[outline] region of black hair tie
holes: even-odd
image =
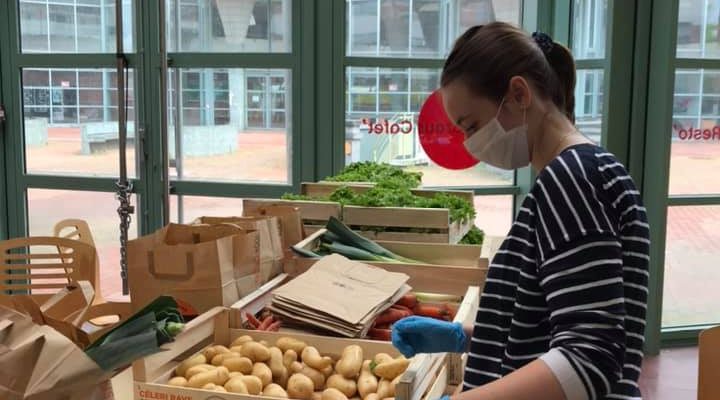
[[[533,39],[545,55],[547,55],[551,53],[554,47],[554,42],[552,38],[547,34],[543,32],[533,32],[532,37]]]

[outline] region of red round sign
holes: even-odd
[[[441,93],[437,90],[427,98],[422,107],[418,119],[418,132],[421,144],[425,152],[432,161],[444,168],[456,170],[465,169],[475,166],[478,162],[465,148],[463,144],[465,137],[464,133],[452,123],[446,113],[442,101]]]

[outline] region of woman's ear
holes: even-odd
[[[532,101],[532,92],[528,82],[523,76],[515,76],[510,79],[509,91],[507,95],[507,99],[516,104],[522,109],[528,109]]]

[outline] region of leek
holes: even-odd
[[[176,335],[180,333],[184,326],[182,317],[178,310],[177,304],[173,298],[168,296],[161,296],[135,314],[112,329],[89,346],[84,352],[104,371],[113,371],[130,364],[137,359],[160,351],[160,346],[173,340]]]
[[[326,227],[329,236],[336,240],[332,243],[348,246],[365,251],[376,256],[382,257],[382,261],[387,262],[398,262],[416,264],[421,264],[422,262],[404,257],[396,254],[384,248],[375,242],[353,231],[335,217],[330,217]]]

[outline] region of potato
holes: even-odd
[[[283,354],[281,350],[277,347],[269,347],[270,355],[270,360],[268,361],[268,365],[272,373],[273,379],[276,380],[283,376],[283,375],[287,376],[287,369],[283,363]]]
[[[262,395],[266,397],[283,398],[288,398],[288,394],[287,393],[280,385],[276,384],[270,384],[263,390]]]
[[[220,345],[213,345],[215,346],[210,346],[203,351],[203,355],[205,356],[207,360],[212,360],[216,355],[225,353],[229,353],[230,351],[227,347]]]
[[[288,350],[293,350],[297,355],[302,354],[303,350],[307,345],[303,341],[289,337],[282,337],[277,340],[276,345],[278,347],[284,352]]]
[[[227,392],[245,394],[249,394],[248,389],[243,380],[242,377],[231,377],[230,379],[224,386]]]
[[[300,362],[296,361],[291,364],[289,368],[289,371],[293,373],[299,373],[301,372],[303,368],[303,364]]]
[[[191,377],[197,374],[215,369],[216,367],[206,364],[201,364],[192,367],[187,370],[184,377],[189,380]]]
[[[344,394],[347,398],[353,397],[357,392],[357,385],[355,381],[351,379],[348,379],[339,374],[331,375],[327,380],[326,385],[327,388],[333,388],[337,389]]]
[[[191,377],[188,381],[187,387],[197,388],[201,388],[205,385],[209,383],[213,383],[217,385],[224,385],[228,381],[229,377],[229,371],[224,367],[219,367],[213,370],[200,373],[195,375]]]
[[[278,377],[273,377],[273,381],[277,384],[278,384],[284,388],[287,387],[287,382],[290,375],[290,374],[287,369],[284,369],[282,375]]]
[[[391,397],[392,389],[392,385],[391,381],[385,379],[381,379],[378,385],[377,393],[376,393],[379,399],[384,399],[388,397]]]
[[[209,383],[201,387],[201,389],[208,390],[214,390],[216,386],[214,383]]]
[[[168,382],[168,385],[173,386],[177,386],[182,387],[186,386],[188,382],[186,378],[182,377],[173,377],[175,378],[171,378]]]
[[[249,358],[243,357],[235,357],[227,358],[227,357],[222,361],[222,366],[226,367],[230,372],[240,372],[243,374],[251,374],[253,367],[253,362]]]
[[[377,393],[372,393],[362,400],[381,400]]]
[[[308,366],[314,369],[321,371],[330,366],[333,362],[332,358],[328,357],[322,357],[318,350],[314,347],[310,346],[306,346],[301,355],[302,362]]]
[[[214,391],[219,392],[227,392],[227,390],[222,386],[216,385],[214,389]]]
[[[221,366],[226,359],[233,358],[241,357],[240,353],[234,352],[230,352],[228,353],[224,353],[216,355],[211,361],[211,364],[217,366]]]
[[[245,335],[246,336],[241,336],[237,338],[232,342],[230,347],[240,347],[246,343],[248,342],[252,342],[253,340],[251,336]]]
[[[324,392],[318,391],[313,393],[312,398],[311,400],[322,400],[322,393]]]
[[[357,383],[358,391],[363,399],[370,394],[377,392],[378,386],[378,381],[371,371],[370,368],[371,360],[367,360],[363,362],[362,369],[360,376]]]
[[[177,376],[185,376],[185,372],[191,367],[193,366],[207,363],[208,361],[203,354],[198,354],[185,360],[180,364],[176,368],[175,372]]]
[[[379,377],[384,378],[388,380],[392,380],[403,373],[408,367],[411,362],[407,359],[403,358],[399,358],[392,361],[382,363],[376,366],[373,373]]]
[[[330,376],[335,372],[334,369],[333,365],[331,364],[326,368],[321,371],[325,376],[326,378]]]
[[[329,388],[322,392],[322,400],[348,400],[348,397],[347,397],[341,392],[337,389],[333,388]]]
[[[247,389],[250,395],[259,395],[263,388],[262,382],[260,378],[256,376],[252,375],[242,376],[241,378]]]
[[[231,352],[235,353],[240,354],[242,350],[242,346],[232,346],[234,347],[230,347],[230,352]]]
[[[378,353],[373,359],[377,365],[387,362],[391,362],[395,359],[389,355],[385,353]]]
[[[346,378],[355,378],[358,376],[362,366],[363,358],[363,351],[361,347],[357,345],[350,345],[345,348],[341,358],[335,367],[336,371]]]
[[[289,378],[288,383],[287,392],[290,398],[294,399],[305,400],[310,400],[313,398],[313,394],[315,390],[313,381],[308,377],[302,374],[296,373]]]
[[[270,343],[265,340],[261,340],[257,343],[259,343],[266,347],[270,347]]]
[[[259,343],[255,342],[248,342],[243,345],[241,351],[241,355],[248,358],[254,362],[264,362],[270,360],[270,354],[269,349],[265,346]]]
[[[313,382],[316,389],[320,389],[324,387],[326,378],[323,373],[304,364],[295,361],[291,367],[291,371],[294,373],[300,373],[310,378]]]
[[[290,369],[291,364],[297,361],[298,361],[298,355],[294,350],[288,349],[290,350],[285,351],[283,358],[283,363],[286,368]]]
[[[273,376],[271,371],[269,367],[264,363],[254,363],[252,370],[252,375],[257,377],[261,380],[263,388],[272,383]]]
[[[230,379],[237,377],[241,377],[245,375],[244,374],[240,372],[230,372],[229,375]]]

